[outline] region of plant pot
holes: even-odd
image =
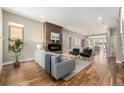
[[[20,62],[16,61],[17,62],[13,62],[15,63],[13,64],[15,68],[18,67],[20,67]]]

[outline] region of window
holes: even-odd
[[[23,39],[23,32],[24,26],[20,24],[9,22],[9,38],[12,39]]]

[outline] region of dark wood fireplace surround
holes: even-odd
[[[46,22],[44,24],[44,49],[47,51],[58,53],[62,53],[62,49],[63,35],[63,27],[60,26],[52,23]],[[60,35],[60,39],[56,41],[55,40],[51,40],[51,32],[58,33]]]

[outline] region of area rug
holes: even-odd
[[[74,71],[62,78],[66,81],[70,79],[84,69],[89,66],[92,62],[91,61],[81,60],[77,60],[76,63],[76,67]]]

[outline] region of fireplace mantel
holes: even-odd
[[[61,48],[61,44],[48,44],[48,50],[51,51],[61,51],[62,49]]]

